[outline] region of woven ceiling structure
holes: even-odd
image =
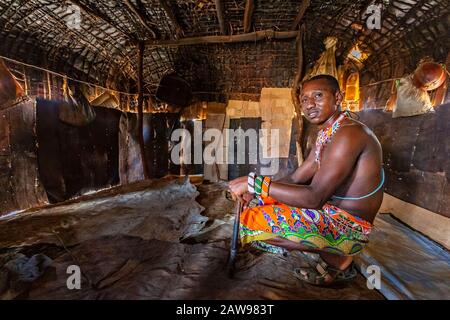
[[[296,38],[282,39],[266,39],[248,42],[181,45],[180,41],[186,38],[207,36],[236,35],[266,30],[294,31],[304,24],[304,65],[313,63],[324,49],[323,40],[328,36],[336,36],[339,40],[336,53],[338,63],[342,61],[356,42],[370,54],[362,69],[373,79],[381,80],[394,74],[396,65],[400,60],[405,66],[405,70],[411,70],[423,56],[428,55],[443,62],[449,51],[450,0],[385,0],[381,1],[355,0],[270,0],[64,0],[0,0],[0,54],[113,88],[135,92],[138,66],[137,41],[146,42],[144,57],[144,83],[148,93],[154,93],[162,76],[174,71],[190,82],[194,91],[200,93],[242,93],[258,95],[262,87],[287,87],[293,84],[297,68]],[[370,4],[382,5],[381,30],[367,30],[365,12]],[[70,24],[74,6],[80,8],[80,22],[75,29]],[[167,43],[155,46],[155,40]]]

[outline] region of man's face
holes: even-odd
[[[325,80],[320,79],[308,82],[303,85],[299,98],[302,110],[308,121],[314,124],[319,125],[328,120],[336,111],[342,100],[342,94],[339,92],[333,93],[331,88]]]

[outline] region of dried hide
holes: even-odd
[[[67,84],[66,79],[63,86],[63,99],[64,99],[58,109],[59,113],[59,119],[64,123],[75,126],[85,126],[94,121],[96,115],[94,110],[89,103],[87,99],[78,87],[75,87],[74,94],[71,90]]]
[[[117,97],[112,93],[107,91],[105,91],[89,103],[93,106],[104,107],[117,109],[119,106],[119,101]]]
[[[5,109],[9,107],[19,98],[25,94],[21,86],[15,78],[8,69],[5,64],[3,60],[0,60],[0,110]]]
[[[335,55],[336,47],[338,40],[336,37],[327,37],[324,42],[325,47],[326,51],[322,53],[322,54],[315,64],[311,72],[304,77],[304,80],[306,80],[320,74],[327,74],[332,76],[338,79],[338,74],[336,64],[336,60]]]
[[[131,185],[112,188],[90,196],[83,196],[74,200],[56,205],[43,208],[36,212],[25,213],[8,221],[0,221],[0,247],[5,248],[45,243],[61,245],[61,241],[67,246],[72,246],[84,241],[105,235],[113,235],[118,233],[140,237],[144,239],[157,239],[167,241],[178,241],[184,234],[192,233],[192,229],[202,229],[207,219],[199,214],[204,209],[194,201],[198,193],[195,187],[188,182],[184,183],[177,180],[167,180],[147,181]]]
[[[357,281],[339,290],[313,287],[301,282],[293,276],[292,270],[297,266],[306,265],[301,255],[297,253],[281,256],[242,250],[237,257],[235,278],[229,279],[225,268],[228,255],[233,222],[232,202],[225,199],[222,194],[227,184],[210,184],[199,187],[202,204],[209,207],[205,212],[210,218],[200,215],[203,208],[194,200],[199,194],[193,185],[177,180],[166,179],[151,182],[147,181],[100,192],[96,195],[84,196],[77,200],[31,212],[7,221],[0,221],[0,246],[5,248],[0,255],[0,276],[5,273],[7,262],[9,270],[17,260],[17,253],[24,255],[20,261],[29,261],[28,257],[40,254],[44,262],[52,259],[51,265],[30,265],[33,270],[41,271],[45,269],[45,273],[37,272],[33,282],[21,287],[14,286],[15,282],[4,281],[0,293],[4,298],[55,299],[384,299],[379,293],[367,289],[365,279],[359,275]],[[72,265],[80,266],[81,274],[81,290],[68,290],[67,285],[67,268]]]

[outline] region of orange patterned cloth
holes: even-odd
[[[371,231],[372,225],[360,218],[354,216],[344,210],[326,203],[323,208],[319,210],[307,209],[292,207],[277,201],[269,197],[263,198],[259,197],[259,205],[242,211],[241,218],[240,238],[243,245],[249,244],[259,249],[275,253],[282,253],[283,249],[266,243],[263,241],[276,237],[282,237],[301,244],[310,249],[316,249],[340,255],[353,255],[361,251],[368,241],[368,236]]]

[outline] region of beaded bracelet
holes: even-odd
[[[256,174],[254,172],[250,172],[248,176],[248,192],[254,194],[255,192],[254,185],[255,187],[255,180]]]
[[[263,179],[262,187],[261,190],[262,190],[261,195],[264,199],[265,198],[269,196],[269,190],[271,182],[271,178],[266,176]]]
[[[257,176],[255,179],[255,183],[254,187],[255,191],[255,194],[260,195],[261,195],[262,189],[263,178],[265,177],[261,176]]]

